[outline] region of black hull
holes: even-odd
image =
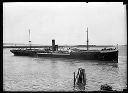
[[[37,53],[38,57],[46,57],[61,58],[68,58],[75,59],[90,60],[94,60],[105,61],[109,61],[116,62],[117,64],[118,60],[118,51],[113,51],[115,52],[103,52],[105,53],[97,52],[71,52],[70,54],[66,54],[62,55],[58,53],[58,56],[57,54],[47,53],[48,54],[42,53]]]
[[[107,61],[111,61],[118,62],[118,50],[114,51],[91,51],[77,52],[73,52],[65,54],[66,53],[45,53],[34,51],[28,50],[30,51],[22,50],[9,50],[16,56],[31,56],[46,57],[61,58],[68,58],[75,59],[90,60],[94,60]]]
[[[112,52],[103,52],[99,54],[99,59],[103,61],[105,60],[106,61],[118,61],[118,51],[114,51]]]
[[[36,54],[36,52],[35,51],[31,51],[19,50],[9,50],[16,56],[35,56]]]
[[[50,54],[37,54],[39,58],[40,57],[47,57],[60,58],[71,58],[71,56],[69,54],[65,55],[58,55],[52,54],[48,53]]]

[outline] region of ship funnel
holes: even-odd
[[[58,51],[58,45],[55,45],[55,40],[53,38],[52,43],[52,51]]]
[[[55,40],[53,38],[52,43],[52,51],[55,51]]]

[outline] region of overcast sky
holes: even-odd
[[[126,44],[127,40],[126,23],[126,7],[122,2],[114,3],[110,2],[104,3],[98,3],[72,2],[41,2],[20,2],[14,3],[3,3],[3,43],[23,43],[27,44],[29,39],[29,28],[31,32],[31,40],[33,44],[51,45],[52,38],[56,40],[56,44],[61,45],[81,45],[86,44],[86,32],[88,26],[89,40],[89,44],[100,45],[111,45],[122,44]]]

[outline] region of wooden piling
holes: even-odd
[[[75,75],[75,71],[74,74],[74,90],[75,88],[75,84],[76,80]]]
[[[75,75],[75,71],[74,74],[74,89],[77,85],[79,88],[85,89],[86,82],[86,78],[85,69],[79,68],[76,76]]]

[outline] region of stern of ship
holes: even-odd
[[[101,51],[98,57],[100,61],[101,60],[106,61],[111,61],[118,62],[118,50],[113,50],[115,51]]]

